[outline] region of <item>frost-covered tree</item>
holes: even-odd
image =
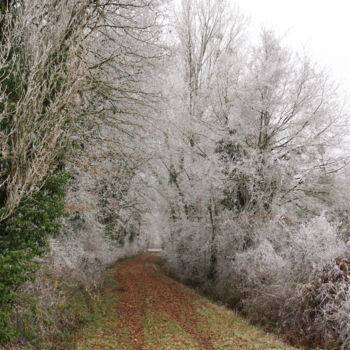
[[[330,180],[331,174],[344,167],[344,156],[339,156],[342,134],[342,124],[345,120],[343,106],[337,94],[336,88],[324,72],[319,70],[306,56],[301,57],[284,47],[275,35],[268,31],[262,31],[260,45],[252,48],[245,68],[231,97],[232,101],[228,123],[229,127],[227,135],[219,144],[217,149],[232,187],[227,183],[226,204],[230,207],[235,206],[241,210],[249,210],[255,207],[270,209],[273,201],[280,206],[296,201],[301,210],[309,210],[306,198],[325,199],[331,190]]]
[[[159,124],[164,136],[157,143],[157,159],[153,160],[148,174],[157,193],[151,198],[159,204],[154,206],[155,217],[164,233],[164,255],[170,267],[180,278],[189,279],[213,290],[236,307],[276,328],[296,328],[301,335],[309,328],[302,320],[308,319],[309,325],[318,336],[319,343],[327,341],[320,335],[333,317],[340,317],[334,308],[334,299],[328,295],[330,302],[326,306],[318,304],[314,291],[325,287],[317,282],[320,275],[329,273],[325,266],[334,266],[347,249],[343,238],[348,230],[344,215],[347,206],[342,189],[347,181],[342,173],[347,157],[342,145],[346,119],[346,105],[338,95],[336,86],[327,75],[305,55],[301,55],[286,47],[272,31],[262,30],[259,42],[253,45],[243,41],[244,22],[243,17],[223,11],[224,2],[199,1],[195,3],[183,0],[181,10],[177,15],[177,28],[173,54],[164,70],[165,122]],[[348,343],[342,317],[335,328],[338,337]],[[342,304],[347,309],[348,300],[342,283]],[[311,311],[307,308],[314,302],[315,308]],[[298,307],[298,313],[290,312]]]
[[[66,221],[62,236],[58,238],[59,245],[53,242],[55,258],[59,262],[78,269],[81,261],[87,261],[87,270],[99,265],[95,259],[104,265],[122,254],[123,248],[141,249],[137,243],[143,244],[141,236],[143,229],[142,215],[145,211],[142,181],[138,175],[149,158],[151,153],[147,148],[146,140],[155,112],[155,106],[159,99],[159,92],[152,79],[158,60],[165,54],[158,42],[162,27],[162,19],[159,12],[160,1],[129,0],[120,2],[108,1],[100,3],[86,34],[87,53],[82,59],[89,73],[84,77],[85,89],[80,95],[81,107],[81,118],[78,123],[75,138],[79,143],[79,149],[69,161],[69,168],[74,177],[67,198],[67,204],[73,217]],[[60,245],[67,247],[75,241],[76,252],[60,249]]]
[[[166,69],[166,86],[169,86],[169,92],[165,90],[166,103],[164,107],[168,125],[164,129],[163,149],[161,151],[161,165],[166,168],[163,176],[167,177],[168,186],[165,190],[168,196],[169,204],[169,216],[173,223],[172,239],[178,239],[176,231],[188,225],[193,227],[192,231],[188,229],[189,234],[194,233],[194,226],[203,225],[209,228],[208,242],[214,240],[216,233],[216,223],[218,198],[216,196],[220,173],[215,152],[215,144],[221,131],[221,126],[224,122],[227,106],[223,107],[224,89],[217,93],[217,86],[224,87],[219,77],[228,76],[228,72],[234,70],[231,66],[238,66],[244,31],[245,20],[237,8],[230,10],[230,2],[223,1],[215,2],[210,0],[194,2],[184,0],[176,14],[175,25],[175,36],[172,47],[173,55],[171,59],[172,66]],[[213,263],[215,259],[214,252],[211,252]],[[208,274],[214,276],[213,271]]]
[[[84,30],[91,19],[92,1],[66,1],[58,3],[49,1],[7,1],[1,16],[1,48],[0,52],[1,86],[0,132],[1,136],[1,180],[0,189],[1,195],[2,219],[10,215],[24,197],[38,190],[41,186],[45,177],[52,171],[66,146],[70,128],[77,114],[75,96],[82,87],[82,79],[84,75],[84,66],[79,57],[85,54],[85,49],[82,43],[85,35]]]
[[[32,277],[35,264],[31,264],[32,259],[47,253],[41,262],[55,274],[66,273],[65,280],[77,279],[88,287],[102,279],[103,267],[119,257],[138,250],[139,246],[131,241],[140,235],[143,209],[141,186],[137,173],[148,157],[142,135],[149,128],[147,118],[151,119],[157,97],[151,76],[158,58],[162,53],[157,41],[161,32],[158,1],[134,0],[116,1],[72,0],[16,1],[0,1],[0,261],[0,341],[14,336],[10,312],[15,299],[15,291],[25,281]],[[63,178],[52,176],[63,171],[69,172],[69,185],[64,187]],[[40,278],[33,290],[48,291],[40,286]],[[61,302],[55,299],[50,305]],[[70,215],[62,220],[65,212]],[[65,189],[68,193],[64,202]]]
[[[242,39],[244,35],[245,19],[238,8],[232,7],[229,2],[224,0],[216,1],[207,0],[203,1],[195,1],[183,0],[177,13],[176,24],[178,59],[177,63],[181,69],[183,85],[184,112],[188,115],[189,123],[193,123],[204,118],[209,104],[208,98],[212,98],[211,91],[216,84],[222,84],[219,78],[223,77],[233,66],[238,65],[237,57],[241,50]],[[197,136],[191,134],[189,129],[189,142],[193,145]]]

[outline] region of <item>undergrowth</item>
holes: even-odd
[[[13,214],[5,220],[0,222],[0,343],[11,339],[19,335],[11,320],[11,311],[16,303],[19,288],[27,281],[31,281],[34,277],[39,265],[34,258],[43,255],[47,250],[48,246],[47,241],[48,237],[58,234],[60,227],[58,219],[64,216],[64,203],[65,191],[64,187],[68,179],[68,175],[63,173],[47,178],[43,187],[31,197],[24,198]]]
[[[91,325],[98,325],[101,320],[108,312],[108,307],[105,300],[98,291],[92,288],[87,288],[80,284],[76,284],[66,281],[72,281],[66,276],[57,276],[46,271],[41,273],[37,279],[36,284],[28,284],[28,288],[24,288],[17,296],[17,303],[12,316],[16,329],[20,332],[21,336],[4,345],[3,349],[20,350],[60,350],[69,348],[70,344],[74,343],[74,339],[77,331],[83,327],[87,327]]]

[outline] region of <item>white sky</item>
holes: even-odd
[[[284,38],[284,43],[289,46],[299,49],[303,49],[317,62],[322,66],[327,68],[333,78],[343,86],[346,94],[350,96],[350,0],[236,0],[243,13],[250,18],[250,28],[257,33],[262,26],[270,29],[274,29],[277,35]]]

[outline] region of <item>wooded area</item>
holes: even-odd
[[[251,41],[248,34],[249,22],[243,13],[228,0],[0,0],[0,342],[14,346],[26,344],[42,349],[53,349],[57,339],[65,338],[67,329],[74,330],[85,322],[75,300],[98,296],[106,267],[123,257],[139,254],[148,248],[162,248],[162,258],[168,271],[182,281],[192,284],[261,325],[282,334],[293,344],[327,348],[350,349],[350,261],[348,244],[350,236],[349,151],[347,147],[349,106],[330,76],[306,55],[286,47],[276,32],[262,28],[258,41]]]

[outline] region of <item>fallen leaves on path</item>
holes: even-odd
[[[166,276],[159,266],[157,255],[144,255],[119,262],[108,272],[109,278],[117,282],[106,288],[106,298],[108,298],[110,311],[100,324],[90,327],[82,332],[76,345],[75,350],[210,350],[237,349],[272,350],[293,349],[257,328],[250,325],[234,313],[222,307],[213,304],[198,295],[192,290]]]

